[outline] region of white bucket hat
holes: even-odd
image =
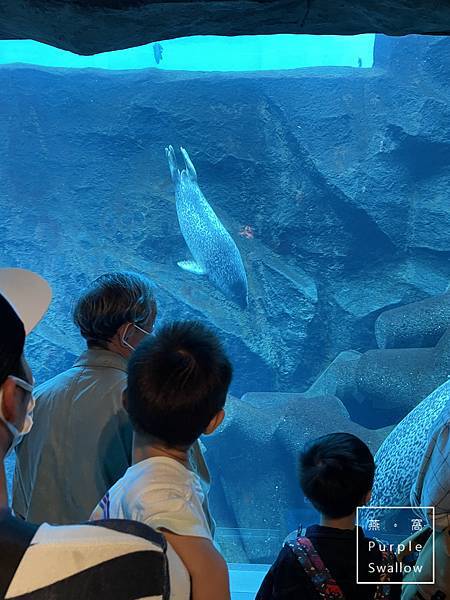
[[[48,308],[52,298],[52,292],[50,287],[46,280],[32,271],[16,268],[0,268],[0,292],[9,302],[21,320],[24,326],[27,335],[35,328],[45,314]]]

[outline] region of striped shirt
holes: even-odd
[[[2,510],[0,514],[0,598],[11,600],[18,598],[30,600],[101,600],[185,600],[189,598],[189,579],[181,562],[160,534],[143,524],[124,520],[112,520],[79,525],[53,526],[46,524],[35,526],[15,517],[8,511]],[[174,581],[178,576],[183,581]]]

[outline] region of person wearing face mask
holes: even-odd
[[[15,384],[16,388],[20,389],[29,396],[26,414],[22,426],[20,430],[11,422],[6,417],[4,413],[2,399],[3,401],[3,388],[0,392],[0,421],[2,421],[7,428],[12,437],[11,445],[4,459],[8,458],[26,434],[31,430],[33,423],[33,413],[35,406],[35,399],[32,393],[33,389],[33,384],[29,383],[25,380],[26,374],[26,366],[22,362],[19,366],[18,371],[22,373],[22,377],[17,377],[11,374],[8,379]]]
[[[180,559],[161,534],[147,526],[127,520],[94,522],[77,525],[51,526],[47,524],[34,525],[14,516],[8,506],[4,461],[23,438],[30,433],[33,422],[33,381],[32,374],[23,354],[26,333],[30,332],[45,312],[51,299],[51,292],[47,283],[34,273],[20,269],[0,269],[0,541],[0,598],[17,598],[65,600],[78,600],[81,594],[84,600],[108,600],[113,597],[128,600],[149,597],[159,600],[189,600],[190,584],[188,574]]]
[[[11,457],[14,450],[26,434],[30,433],[33,423],[33,412],[35,405],[35,399],[33,395],[33,381],[30,369],[22,353],[26,334],[33,329],[47,309],[51,299],[51,291],[48,285],[43,279],[31,272],[20,269],[2,269],[0,271],[0,308],[3,314],[0,341],[0,491],[0,506],[7,506],[6,487],[6,479],[4,461]],[[30,306],[26,294],[26,287],[33,290],[33,302]],[[25,315],[22,323],[17,316],[19,310]]]
[[[35,394],[34,428],[18,447],[13,490],[13,507],[16,514],[27,520],[63,524],[88,520],[93,509],[109,488],[119,480],[132,462],[132,429],[122,403],[122,396],[126,387],[128,359],[141,340],[153,331],[157,310],[151,282],[147,278],[132,272],[111,272],[96,278],[81,295],[74,307],[73,318],[87,344],[87,349],[71,368],[38,387]],[[207,492],[209,485],[209,473],[198,444],[192,452],[192,468],[199,473]],[[212,524],[207,505],[207,513]]]

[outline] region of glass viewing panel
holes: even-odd
[[[228,38],[206,36],[171,40],[91,57],[81,57],[31,41],[0,41],[0,200],[2,216],[2,265],[35,269],[52,283],[55,298],[45,319],[28,341],[28,354],[38,384],[69,367],[84,347],[70,319],[71,306],[82,286],[104,271],[130,268],[154,279],[159,307],[157,324],[177,318],[197,318],[211,325],[223,340],[235,368],[224,424],[219,432],[203,440],[212,474],[211,507],[217,523],[217,541],[229,562],[272,563],[287,535],[318,518],[314,508],[302,494],[297,480],[298,452],[308,440],[333,431],[350,431],[365,440],[375,454],[380,447],[373,505],[409,506],[408,489],[418,468],[406,447],[408,439],[423,444],[416,434],[425,421],[430,424],[443,399],[429,395],[447,381],[449,371],[448,304],[450,215],[448,209],[450,40],[433,36],[397,38],[369,35],[350,37],[280,35]],[[164,149],[172,144],[179,164],[183,164],[180,147],[186,148],[196,170],[201,191],[214,212],[193,235],[199,254],[212,244],[216,258],[205,276],[179,267],[178,262],[192,259],[179,218],[184,206],[177,206]],[[397,462],[407,481],[399,486],[389,477]],[[391,431],[403,418],[401,435]],[[405,520],[398,535],[409,531]],[[384,524],[392,539],[398,534]]]

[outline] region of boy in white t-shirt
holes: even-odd
[[[191,466],[190,449],[201,434],[211,434],[223,422],[225,401],[232,374],[232,367],[219,341],[211,331],[198,322],[177,322],[165,326],[155,335],[147,338],[140,344],[130,360],[128,371],[128,388],[124,398],[124,405],[130,417],[134,430],[133,464],[124,475],[107,493],[94,511],[91,518],[119,518],[136,520],[147,524],[163,532],[184,563],[191,577],[192,600],[229,600],[230,596],[227,566],[223,558],[214,546],[210,529],[202,506],[204,495],[200,479]]]

